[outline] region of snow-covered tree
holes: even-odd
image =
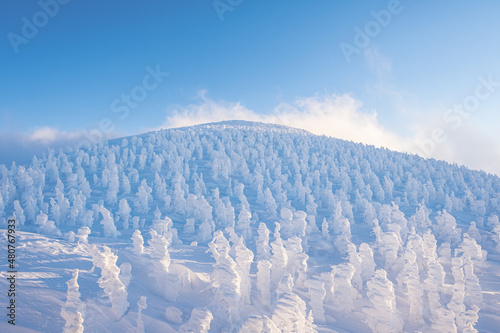
[[[355,268],[352,280],[352,285],[359,291],[362,289],[363,285],[363,281],[361,276],[362,272],[362,266],[361,257],[358,253],[356,249],[356,247],[353,243],[349,243],[348,246],[348,254],[347,258],[349,263]]]
[[[257,282],[256,286],[260,294],[260,302],[265,308],[270,309],[271,303],[271,271],[272,265],[270,261],[266,260],[260,260],[257,264]]]
[[[55,222],[53,221],[49,221],[47,215],[40,211],[36,218],[35,225],[39,225],[38,230],[39,233],[55,236],[59,237],[63,236],[59,229],[55,226]]]
[[[152,271],[147,275],[155,279],[156,285],[156,290],[169,301],[173,302],[177,299],[179,290],[178,291],[179,277],[175,274],[169,274],[169,270],[171,262],[170,254],[168,248],[170,244],[164,236],[158,234],[155,230],[150,230],[151,238],[148,242],[150,250],[150,256],[152,260]]]
[[[147,214],[149,211],[149,205],[152,199],[152,190],[147,184],[147,180],[143,179],[140,186],[138,188],[136,195],[136,199],[134,203],[138,213],[143,213]]]
[[[103,225],[104,235],[106,237],[115,238],[120,237],[121,233],[117,231],[114,220],[109,210],[108,210],[103,206],[102,205],[99,207],[99,211],[103,217],[100,223],[101,224]]]
[[[119,206],[118,215],[123,224],[122,225],[124,230],[128,230],[129,226],[129,224],[131,209],[126,199],[124,198],[119,200]]]
[[[270,189],[266,188],[265,192],[264,190],[264,195],[266,210],[270,215],[271,218],[276,218],[277,216],[277,209],[278,207]]]
[[[269,259],[270,255],[271,248],[269,244],[269,236],[270,232],[265,223],[261,222],[257,231],[258,233],[258,237],[256,240],[256,259],[259,260],[265,260]]]
[[[235,254],[236,268],[239,275],[241,279],[241,283],[240,287],[241,295],[240,301],[242,305],[250,304],[251,289],[250,268],[254,257],[254,253],[245,246],[241,237],[235,247]]]
[[[91,232],[90,228],[89,228],[85,226],[78,229],[77,237],[78,237],[80,243],[84,244],[88,244],[88,237]]]
[[[308,292],[310,300],[310,306],[316,322],[321,323],[325,323],[326,321],[324,305],[323,303],[326,296],[326,291],[324,287],[324,282],[317,277],[313,277],[313,278],[306,280],[305,284],[308,289]]]
[[[67,333],[84,333],[84,327],[83,325],[85,313],[85,305],[80,299],[81,293],[80,295],[78,281],[79,271],[77,268],[73,274],[71,279],[67,281],[68,288],[66,302],[60,313],[62,317],[66,322],[62,332]]]
[[[313,318],[311,312],[308,316],[306,312],[306,303],[296,294],[290,292],[286,292],[281,294],[274,309],[272,320],[276,325],[280,332],[299,332],[310,333],[315,332],[315,326],[313,323]]]
[[[361,261],[361,276],[363,281],[366,281],[370,279],[373,275],[375,271],[376,267],[376,266],[373,255],[373,251],[367,243],[362,243],[359,248],[359,254]]]
[[[354,275],[355,269],[350,263],[343,263],[336,266],[334,272],[334,305],[342,311],[345,312],[350,312],[354,310],[354,300],[358,298],[358,294],[352,283],[352,279]]]
[[[240,318],[239,305],[241,294],[241,278],[238,273],[236,263],[229,255],[229,243],[221,231],[215,231],[213,241],[208,245],[216,262],[214,265],[214,270],[212,274],[212,285],[215,290],[215,296],[214,303],[218,306],[224,319],[230,326],[238,322]]]
[[[141,296],[137,304],[138,305],[137,322],[136,326],[137,330],[138,333],[142,333],[145,332],[144,323],[142,319],[142,310],[146,309],[147,307],[147,297],[145,296]]]
[[[98,280],[99,285],[103,290],[105,295],[108,296],[111,303],[112,309],[115,315],[116,319],[120,319],[125,313],[129,306],[127,299],[128,294],[125,286],[119,278],[120,270],[116,264],[118,256],[113,253],[110,248],[104,246],[104,252],[100,252],[95,244],[90,247],[90,251],[93,260],[94,266],[101,269],[101,276]]]
[[[370,300],[371,306],[363,309],[363,311],[366,315],[366,322],[372,331],[384,333],[391,332],[402,332],[403,328],[403,322],[396,307],[396,302],[393,284],[390,280],[388,280],[386,271],[382,269],[378,269],[370,280],[366,282],[368,291],[367,292],[368,299]]]
[[[24,214],[24,212],[18,200],[15,200],[14,203],[14,215],[18,226],[24,226],[26,218]]]
[[[274,231],[275,240],[271,244],[272,251],[271,262],[272,266],[271,275],[271,282],[272,288],[276,288],[281,280],[286,270],[288,263],[288,256],[279,232],[280,230],[280,224],[276,223],[275,233]]]
[[[281,332],[270,318],[264,315],[260,316],[253,315],[247,318],[238,332],[241,333],[279,333]]]
[[[238,217],[236,224],[236,229],[239,233],[239,234],[243,236],[246,241],[250,240],[252,236],[252,233],[250,225],[252,216],[250,212],[245,208],[243,208],[239,214]]]
[[[456,244],[460,241],[461,235],[461,229],[457,227],[456,221],[454,217],[444,210],[438,213],[438,216],[436,216],[436,222],[433,226],[434,233],[436,237],[452,244]]]
[[[179,333],[189,333],[193,332],[202,333],[208,333],[210,329],[211,322],[213,318],[212,314],[209,310],[205,309],[198,308],[194,308],[191,313],[190,319],[185,323],[179,327]]]
[[[404,287],[404,291],[407,297],[409,304],[409,316],[411,321],[417,323],[421,324],[424,322],[423,315],[422,291],[418,266],[416,262],[416,253],[407,247],[404,254],[405,263],[402,271],[398,275],[397,280],[399,285]]]
[[[139,230],[135,230],[133,234],[132,235],[133,248],[135,253],[138,254],[142,254],[144,251],[144,240]]]

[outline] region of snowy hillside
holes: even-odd
[[[0,322],[0,332],[123,332],[497,332],[500,319],[500,177],[441,162],[308,133],[288,127],[239,121],[231,121],[153,132],[67,153],[56,151],[34,158],[30,165],[0,166],[0,220],[3,257],[0,290],[5,296],[10,285],[7,255],[9,217],[16,216],[15,241],[16,296],[15,327],[8,323],[8,315]]]

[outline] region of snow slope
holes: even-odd
[[[9,288],[7,277],[7,218],[16,217],[17,318],[15,327],[8,324],[6,315],[0,322],[0,332],[13,332],[169,332],[497,332],[500,321],[500,180],[497,176],[437,161],[308,133],[288,127],[242,121],[228,121],[143,134],[69,152],[55,151],[34,158],[30,165],[0,166],[0,220],[3,257],[0,289],[3,295]]]

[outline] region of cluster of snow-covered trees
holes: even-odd
[[[27,166],[0,166],[0,225],[5,226],[8,215],[15,215],[20,230],[33,231],[85,244],[94,237],[130,239],[132,252],[150,261],[150,289],[172,304],[190,285],[188,276],[179,276],[179,267],[171,267],[170,247],[200,246],[208,248],[213,258],[212,289],[215,301],[204,308],[193,308],[190,320],[177,327],[181,331],[209,329],[211,322],[244,331],[314,331],[316,325],[335,326],[335,315],[362,312],[366,325],[375,332],[399,332],[406,326],[472,332],[483,303],[479,278],[484,272],[487,248],[500,252],[500,179],[496,176],[437,161],[279,127],[244,123],[222,123],[161,131],[67,152],[51,150]],[[103,252],[91,246],[89,250],[102,275],[100,283],[117,317],[122,316],[128,307],[127,290],[114,254],[108,248]],[[79,326],[78,310],[62,311],[68,325]],[[172,306],[168,316],[178,318]],[[138,307],[147,311],[145,299]]]

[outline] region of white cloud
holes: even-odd
[[[24,139],[31,142],[35,142],[48,145],[58,141],[68,141],[66,140],[72,141],[81,137],[81,132],[69,132],[61,131],[57,129],[49,127],[43,127],[35,130]]]
[[[425,157],[431,157],[454,163],[463,164],[475,169],[481,169],[491,173],[500,174],[500,167],[496,161],[500,160],[500,145],[494,140],[481,132],[481,128],[470,124],[459,131],[447,132],[447,139],[440,143],[436,143],[431,153],[426,156],[415,142],[419,140],[430,138],[433,123],[407,124],[407,135],[403,136],[396,134],[402,131],[385,127],[379,122],[375,111],[364,110],[361,102],[349,95],[318,95],[311,97],[298,98],[293,104],[282,103],[275,108],[272,114],[259,114],[238,103],[232,103],[225,101],[214,101],[201,94],[201,102],[183,107],[178,107],[170,112],[161,128],[172,128],[228,120],[245,120],[279,124],[307,130],[315,134],[328,136],[387,148],[403,152],[415,153]]]
[[[11,133],[0,133],[0,164],[10,164],[13,160],[17,163],[28,163],[34,155],[40,155],[49,147],[54,149],[65,148],[73,148],[77,146],[83,147],[90,142],[95,143],[98,139],[103,138],[105,134],[96,129],[89,131],[62,131],[56,128],[45,126],[33,130],[27,133],[21,133],[17,132]],[[108,135],[108,139],[116,136],[116,133],[112,133],[113,136]]]
[[[203,96],[201,103],[177,108],[169,115],[161,128],[172,128],[228,120],[245,120],[279,124],[307,130],[314,134],[325,135],[352,141],[368,143],[378,146],[382,146],[400,150],[404,149],[404,145],[401,145],[401,138],[384,128],[377,120],[377,113],[364,111],[360,102],[348,95],[335,95],[321,96],[317,95],[313,97],[300,98],[293,104],[282,103],[275,108],[273,114],[258,114],[239,103],[231,103],[224,101],[216,102]]]

